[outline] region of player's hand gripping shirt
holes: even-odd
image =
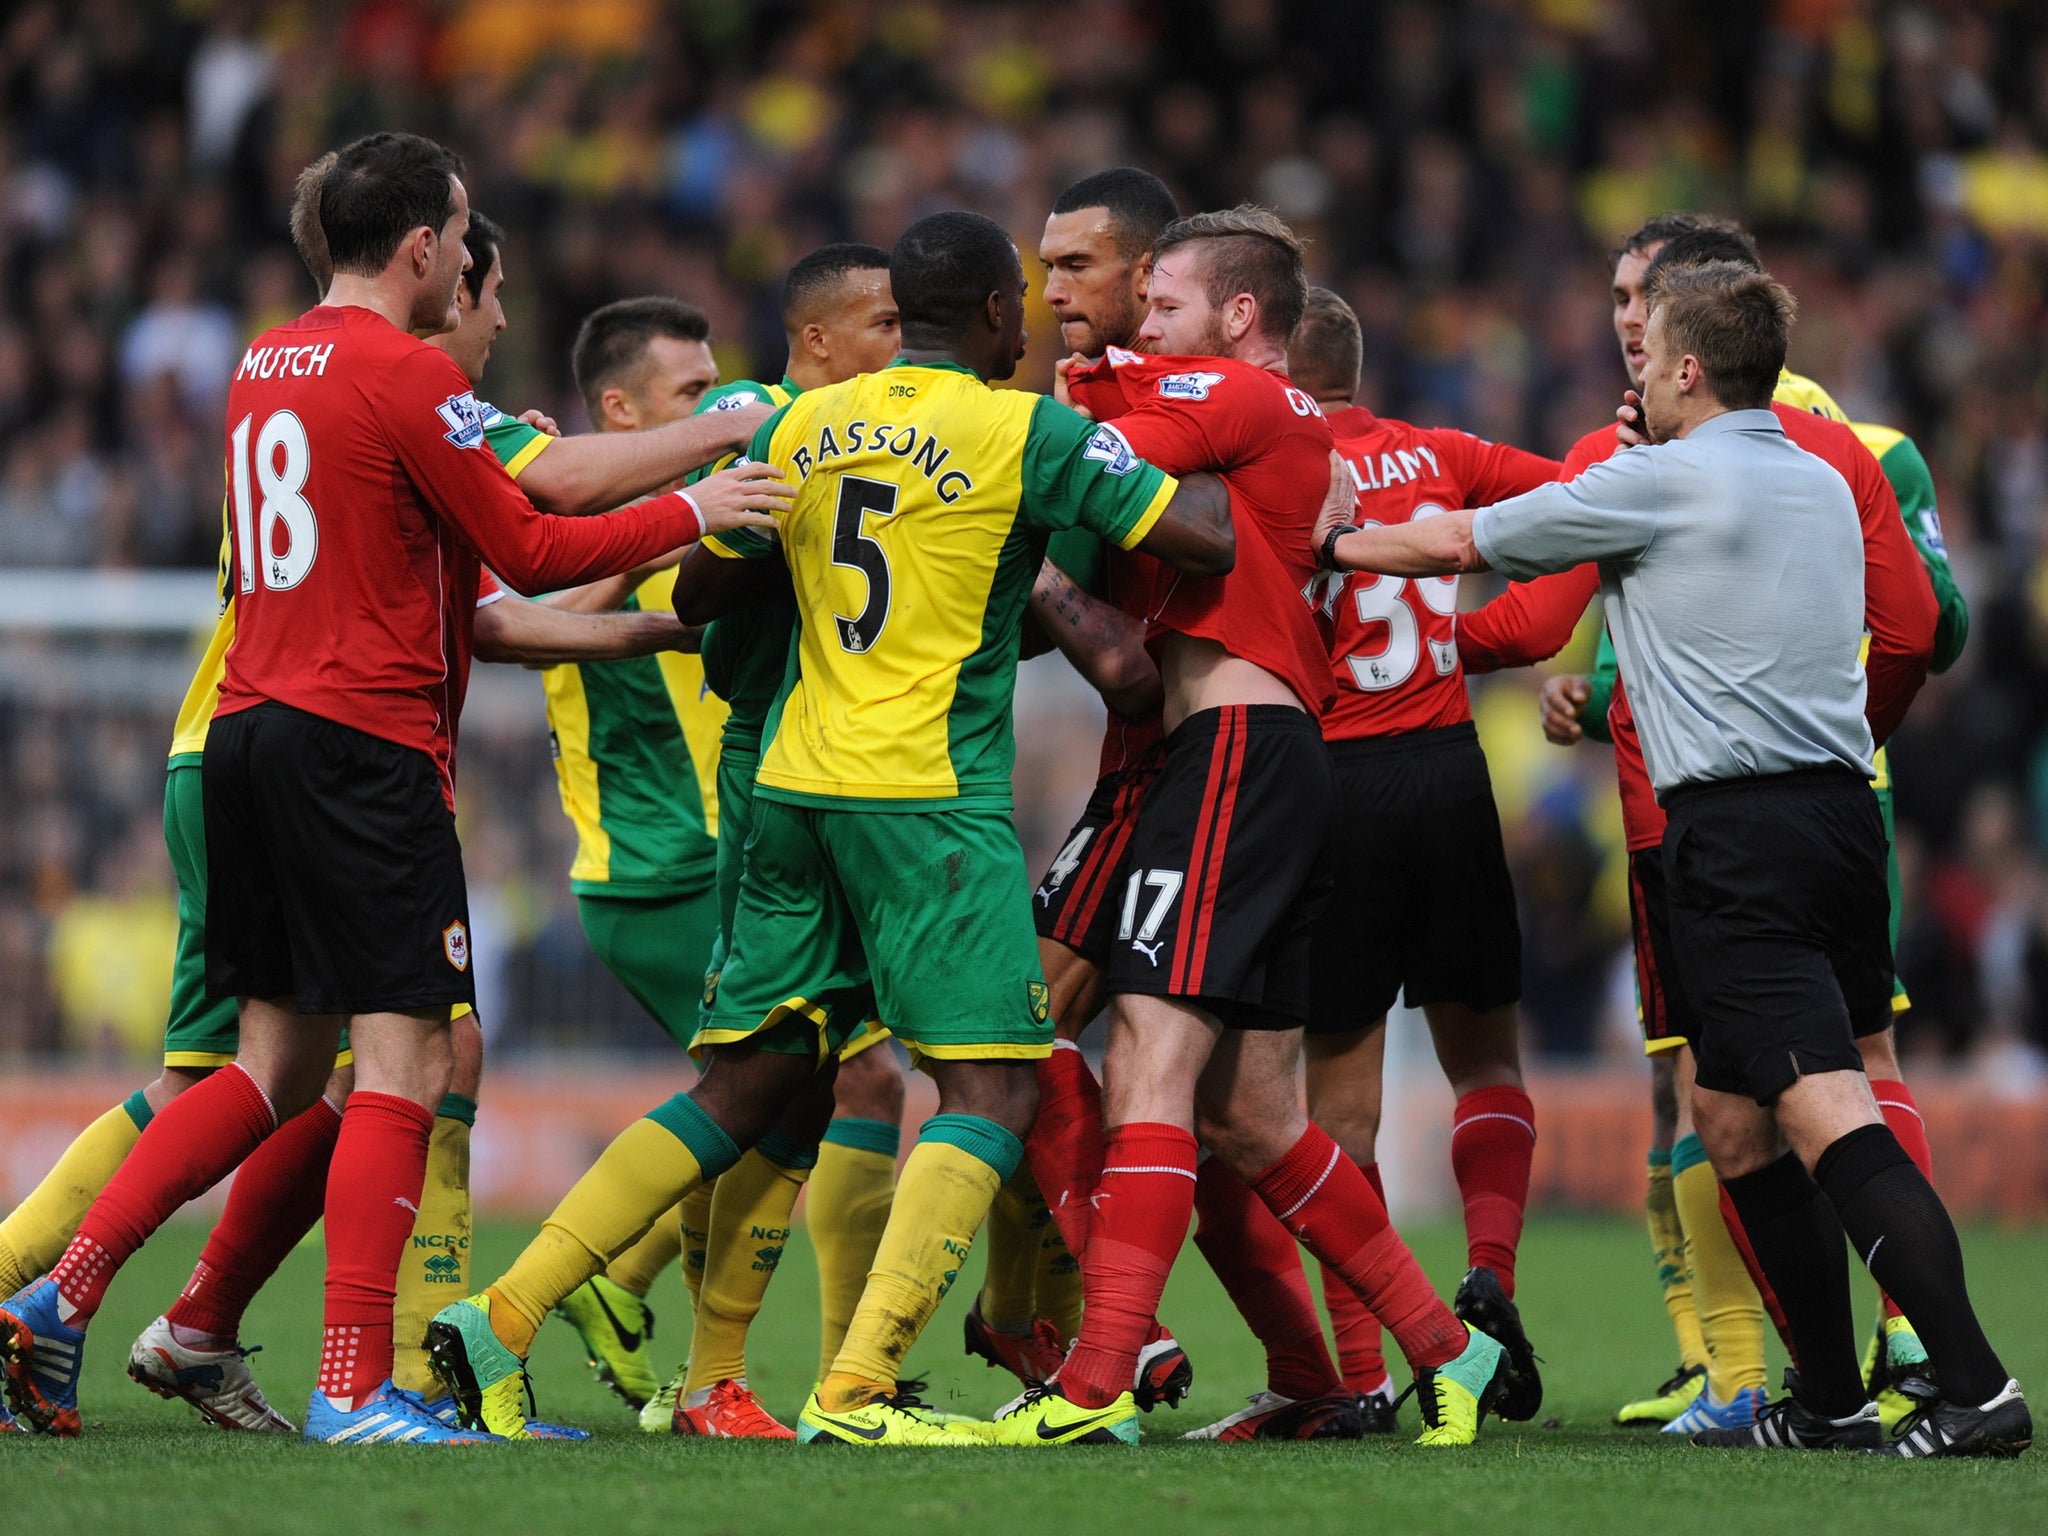
[[[170,752],[171,759],[203,753],[208,729],[217,709],[227,650],[235,634],[233,595],[236,584],[232,503],[223,506],[223,533],[218,562],[219,617],[177,715]],[[554,439],[536,428],[504,414],[487,402],[476,402],[487,445],[515,480]],[[477,607],[494,600],[503,593],[486,573],[478,592]],[[459,635],[466,642],[466,630]]]
[[[771,717],[756,790],[764,798],[876,810],[930,810],[977,802],[1008,804],[1014,755],[1011,713],[1021,620],[1051,530],[1080,525],[1128,548],[1143,538],[1166,508],[1176,482],[1129,452],[1124,443],[1051,400],[1023,392],[992,390],[961,366],[901,364],[803,395],[766,421],[748,449],[750,459],[773,464],[800,491],[781,521],[781,541],[801,617],[796,674]]]
[[[1456,640],[1458,577],[1412,579],[1353,572],[1325,574],[1318,587],[1323,610],[1335,625],[1331,650],[1337,698],[1321,721],[1327,741],[1379,737],[1458,724],[1471,718]],[[1454,429],[1419,427],[1354,407],[1326,419],[1357,489],[1358,524],[1391,528],[1457,508],[1481,508],[1557,479],[1557,462]]]
[[[1312,713],[1326,710],[1334,695],[1325,631],[1307,595],[1317,572],[1310,540],[1329,480],[1330,431],[1313,399],[1275,372],[1229,359],[1142,355],[1111,347],[1103,358],[1068,375],[1074,401],[1117,432],[1135,454],[1172,474],[1217,471],[1227,483],[1236,542],[1235,568],[1223,577],[1194,578],[1141,555],[1133,564],[1135,592],[1117,591],[1117,603],[1159,629],[1207,638],[1280,678]]]
[[[227,410],[229,503],[236,555],[236,636],[227,654],[218,714],[272,699],[433,756],[452,805],[453,724],[464,679],[481,559],[513,586],[528,591],[570,585],[619,570],[696,537],[702,523],[678,497],[594,518],[545,517],[532,508],[490,449],[474,392],[452,359],[366,309],[320,306],[256,339],[230,385]]]

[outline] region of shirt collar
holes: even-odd
[[[1782,436],[1783,428],[1774,411],[1768,407],[1749,409],[1730,410],[1713,417],[1695,427],[1688,435],[1688,440],[1727,432],[1767,432]]]
[[[887,366],[891,368],[908,367],[926,368],[941,371],[951,371],[977,377],[972,369],[958,362],[942,361],[923,363],[912,363],[899,356]]]

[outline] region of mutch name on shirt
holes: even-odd
[[[797,447],[790,458],[800,480],[832,458],[864,451],[870,453],[886,452],[895,457],[906,459],[932,483],[933,491],[940,501],[950,505],[974,488],[972,478],[963,471],[944,468],[952,451],[914,425],[878,424],[871,428],[865,420],[846,423],[843,442],[830,423],[821,426],[815,443]]]
[[[301,377],[324,375],[328,361],[335,349],[335,342],[319,345],[248,348],[234,379],[267,379],[284,376]]]

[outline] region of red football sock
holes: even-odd
[[[100,1304],[115,1272],[175,1212],[229,1173],[277,1128],[269,1098],[244,1068],[232,1063],[179,1095],[152,1119],[131,1153],[91,1207],[52,1273],[71,1326],[83,1329]]]
[[[182,1294],[166,1316],[170,1324],[233,1342],[249,1301],[322,1215],[329,1165],[341,1123],[341,1113],[325,1097],[281,1127],[246,1160],[235,1175],[224,1210]]]
[[[1336,1392],[1342,1386],[1328,1352],[1300,1258],[1299,1247],[1247,1185],[1218,1158],[1211,1155],[1198,1168],[1195,1199],[1198,1222],[1194,1241],[1266,1352],[1269,1390],[1290,1398],[1305,1399]]]
[[[1338,1273],[1393,1334],[1411,1366],[1418,1370],[1447,1363],[1467,1348],[1468,1331],[1431,1287],[1409,1249],[1390,1225],[1385,1207],[1359,1169],[1322,1129],[1312,1124],[1279,1162],[1251,1181],[1251,1187],[1304,1246]]]
[[[1783,1308],[1758,1262],[1746,1230],[1724,1183],[1719,1186],[1719,1203],[1724,1222],[1794,1367],[1798,1366],[1798,1354]]]
[[[1932,1182],[1931,1149],[1924,1122],[1910,1089],[1902,1080],[1873,1080],[1870,1085],[1886,1124],[1923,1176]],[[1888,1294],[1880,1292],[1883,1315],[1888,1318],[1902,1315],[1901,1310]]]
[[[350,1096],[334,1150],[325,1203],[328,1257],[324,1341],[317,1386],[341,1411],[348,1411],[391,1376],[393,1367],[393,1309],[397,1268],[418,1214],[434,1112],[399,1096],[358,1091]]]
[[[1077,1045],[1058,1039],[1050,1056],[1038,1062],[1036,1074],[1041,1096],[1040,1111],[1026,1144],[1027,1163],[1070,1252],[1084,1267],[1094,1212],[1092,1203],[1103,1169],[1105,1142],[1101,1088]]]
[[[1132,1388],[1138,1351],[1150,1335],[1167,1276],[1187,1234],[1195,1199],[1197,1145],[1191,1132],[1163,1123],[1132,1123],[1109,1133],[1084,1272],[1085,1302],[1081,1335],[1058,1375],[1066,1397],[1083,1406],[1102,1408]]]
[[[1380,1320],[1357,1296],[1339,1275],[1327,1265],[1320,1265],[1324,1301],[1330,1315],[1337,1348],[1337,1361],[1345,1387],[1357,1394],[1381,1388],[1388,1380]],[[1384,1190],[1377,1161],[1360,1166],[1367,1181],[1384,1206]]]
[[[1535,1135],[1533,1103],[1522,1087],[1509,1085],[1478,1089],[1459,1097],[1455,1107],[1451,1146],[1452,1167],[1463,1203],[1468,1242],[1468,1265],[1492,1268],[1509,1299],[1515,1294],[1515,1262],[1527,1204]]]

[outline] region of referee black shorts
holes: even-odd
[[[1486,760],[1472,723],[1330,744],[1338,797],[1326,854],[1332,889],[1312,940],[1313,1008],[1309,1033],[1346,1034],[1378,1023],[1402,993],[1410,1007],[1456,1002],[1481,1013],[1520,1001],[1521,941],[1516,900]]]
[[[1696,1019],[1697,1081],[1710,1090],[1744,1094],[1767,1106],[1800,1077],[1824,1072],[1864,1070],[1856,1036],[1878,1032],[1890,1022],[1893,978],[1885,840],[1877,798],[1866,780],[1846,769],[1816,769],[1742,780],[1683,786],[1665,796],[1664,856],[1670,904],[1670,938],[1678,979]]]
[[[443,796],[438,768],[427,754],[279,703],[267,702],[214,720],[201,762],[207,859],[206,985],[209,996],[295,997],[298,1012],[343,1015],[433,1009],[475,1001],[464,873],[454,819]]]

